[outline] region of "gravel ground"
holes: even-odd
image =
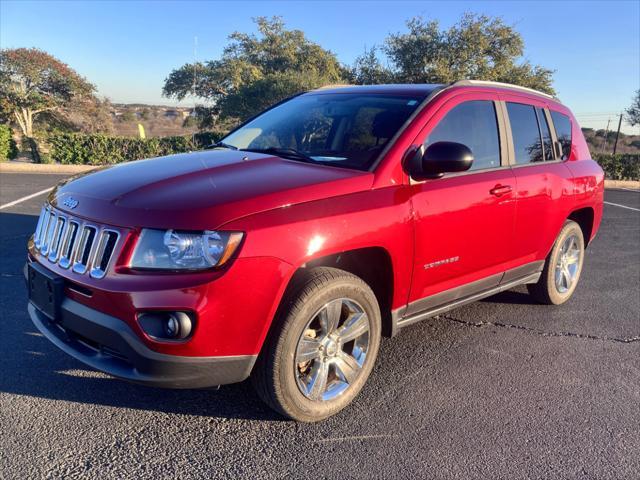
[[[520,288],[409,327],[394,339],[384,339],[377,365],[366,387],[352,406],[331,419],[312,425],[284,421],[259,402],[246,383],[205,391],[166,391],[127,384],[90,370],[64,354],[37,333],[26,312],[26,293],[21,275],[26,241],[34,228],[44,195],[6,209],[0,214],[2,333],[0,337],[0,479],[42,478],[285,478],[551,478],[638,479],[640,460],[640,212],[606,204],[601,232],[588,251],[580,286],[572,300],[559,308],[534,305]],[[52,185],[61,177],[53,175],[2,174],[0,200],[3,204]],[[607,201],[640,209],[640,192],[607,190]]]

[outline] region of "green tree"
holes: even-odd
[[[363,54],[356,58],[350,72],[350,78],[351,82],[358,85],[377,84],[383,84],[393,81],[393,75],[391,71],[382,64],[378,56],[378,48],[374,46],[370,49],[365,49]]]
[[[265,107],[301,91],[325,85],[344,81],[348,73],[340,64],[334,54],[306,38],[301,30],[287,30],[281,18],[277,17],[270,18],[258,17],[255,21],[257,25],[258,35],[235,32],[228,37],[229,43],[224,49],[221,58],[201,63],[186,64],[170,73],[164,83],[163,94],[168,97],[182,100],[190,95],[207,101],[207,106],[202,106],[199,110],[201,120],[208,123],[221,119],[243,119],[257,113]]]
[[[0,124],[0,161],[8,160],[14,158],[18,154],[15,142],[12,137],[12,130],[8,125]]]
[[[71,68],[54,57],[38,48],[0,49],[0,109],[16,121],[24,136],[32,139],[34,120],[40,115],[46,113],[50,115],[63,114],[65,110],[71,110],[77,107],[78,103],[88,98],[93,98],[95,87]]]
[[[135,114],[132,111],[127,109],[127,110],[123,111],[121,115],[118,118],[120,122],[125,123],[135,122],[136,118]]]
[[[626,111],[626,119],[628,123],[632,126],[639,125],[640,123],[640,90],[637,90],[634,98],[631,105]]]
[[[415,17],[407,21],[407,32],[392,34],[386,38],[382,49],[389,59],[391,66],[388,73],[396,82],[407,83],[449,83],[463,79],[475,79],[505,82],[532,88],[553,94],[552,81],[552,71],[522,59],[524,48],[522,36],[510,26],[505,24],[502,19],[467,13],[459,21],[449,29],[443,30],[437,21],[427,21],[420,17]],[[387,75],[379,75],[386,81]]]

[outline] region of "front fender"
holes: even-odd
[[[288,281],[298,268],[312,260],[329,255],[369,247],[379,247],[387,251],[392,261],[394,280],[392,309],[407,304],[412,266],[414,234],[411,218],[410,193],[406,187],[396,186],[367,191],[310,202],[287,206],[242,218],[224,225],[223,229],[245,231],[246,237],[238,258],[265,257],[276,257],[293,266]]]

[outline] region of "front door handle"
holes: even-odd
[[[495,186],[495,187],[491,189],[489,193],[497,197],[510,193],[512,191],[512,187],[509,185],[503,185],[499,184]]]

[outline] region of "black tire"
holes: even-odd
[[[336,268],[318,267],[309,270],[295,280],[284,298],[252,375],[253,385],[261,399],[272,408],[288,418],[305,422],[319,421],[335,414],[347,406],[359,393],[371,372],[378,352],[381,334],[381,318],[379,306],[372,290],[361,278]],[[349,318],[350,311],[341,304],[346,299],[361,307],[368,318],[368,345],[364,359],[358,374],[352,382],[340,384],[345,390],[332,399],[311,399],[304,394],[299,384],[303,374],[299,372],[300,364],[296,362],[297,349],[302,335],[309,331],[309,322],[315,322],[325,305],[340,303],[340,317]],[[339,384],[337,370],[333,367],[333,384]],[[328,359],[312,360],[312,364],[317,361],[332,361]],[[349,347],[347,343],[339,349]],[[348,322],[341,320],[343,326]]]
[[[527,285],[528,291],[533,298],[540,303],[551,305],[559,305],[567,301],[573,294],[577,286],[583,265],[585,247],[583,234],[579,225],[575,221],[567,220],[564,225],[557,238],[551,251],[547,257],[540,279],[537,283]],[[560,288],[556,281],[556,267],[561,261],[561,257],[563,253],[563,246],[572,237],[575,239],[579,258],[576,265],[575,275],[569,287],[565,289],[564,285]]]

